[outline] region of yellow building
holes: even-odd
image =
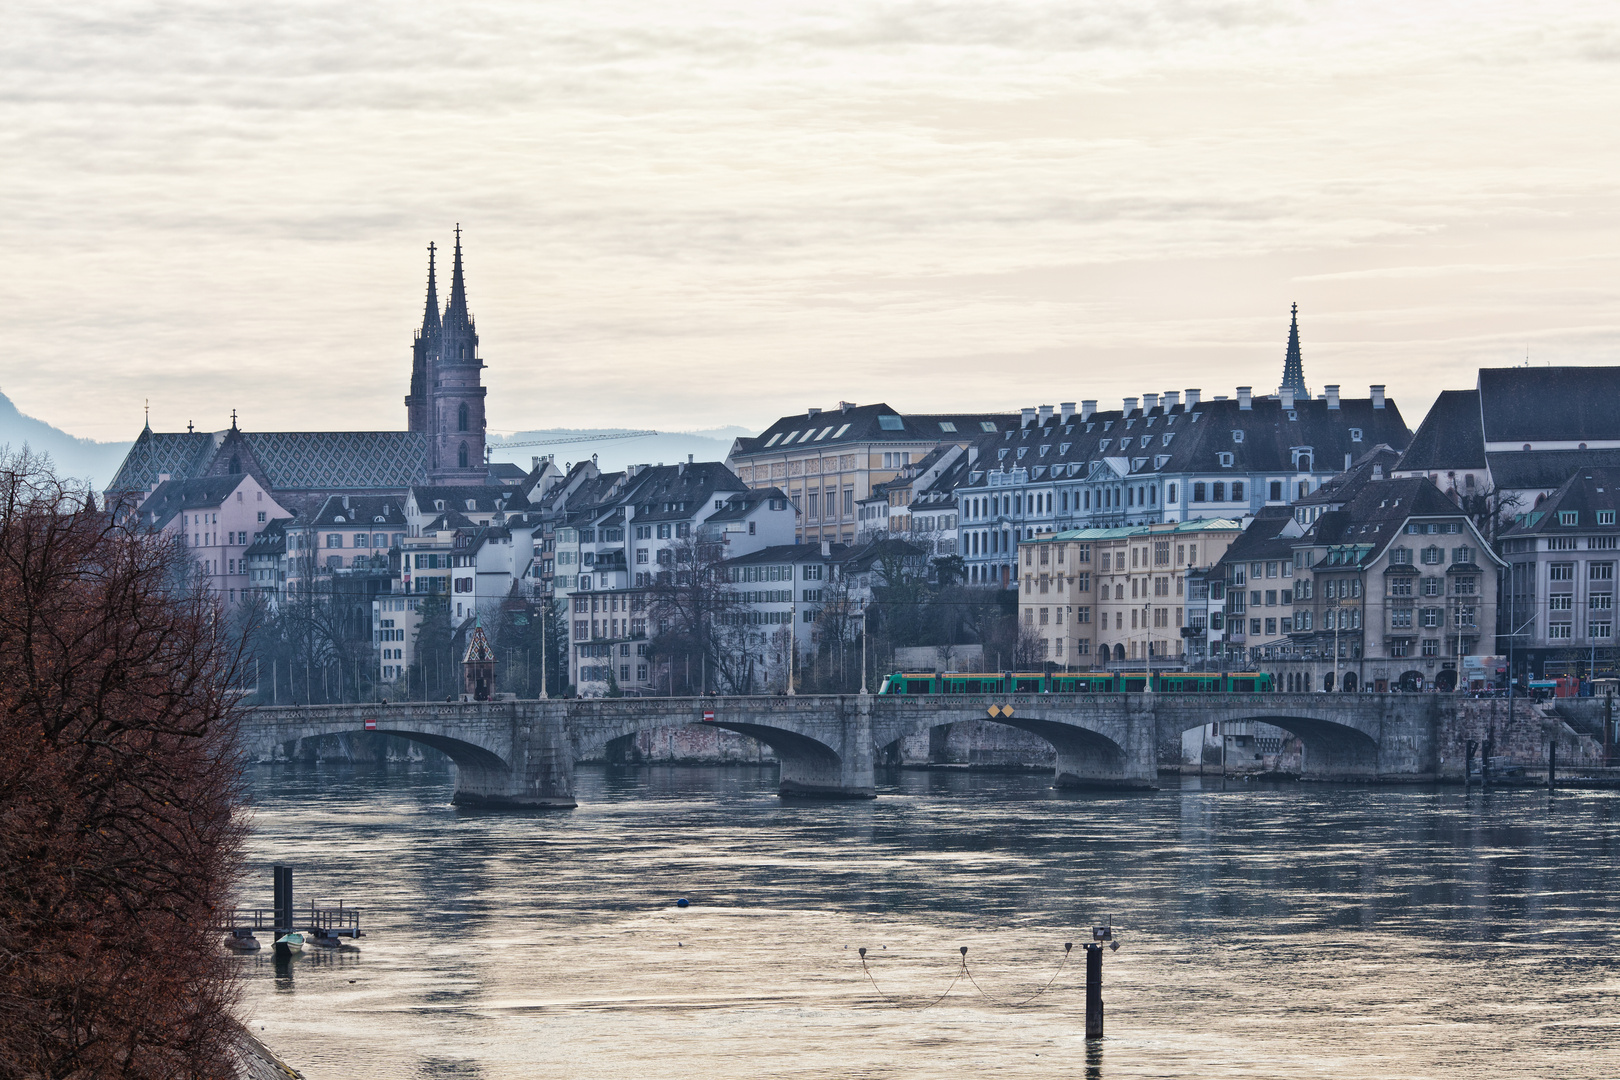
[[[1019,415],[900,415],[884,404],[861,406],[841,402],[837,411],[812,410],[778,420],[757,437],[737,439],[726,461],[739,478],[754,489],[781,487],[799,512],[799,542],[855,542],[859,527],[858,506],[871,495],[875,486],[894,479],[908,464],[919,463],[936,447],[953,443],[962,446],[1020,426]]]
[[[1120,528],[1069,530],[1019,542],[1019,618],[1023,633],[1038,639],[1042,657],[1065,668],[1101,668],[1111,664],[1184,663],[1186,572],[1211,568],[1243,530],[1242,523],[1223,518]]]

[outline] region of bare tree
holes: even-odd
[[[683,681],[703,693],[717,687],[733,693],[748,682],[749,657],[737,648],[739,601],[727,578],[723,545],[693,536],[666,549],[670,562],[661,565],[647,594],[648,616],[652,633],[651,654],[679,669],[684,668]]]
[[[7,749],[0,757],[0,1075],[26,1077],[210,1077],[226,1075],[237,1030],[228,1012],[235,993],[233,971],[210,930],[228,901],[243,836],[241,766],[235,737],[240,646],[184,548],[171,539],[140,533],[127,515],[77,513],[85,499],[25,455],[0,465],[0,733]]]

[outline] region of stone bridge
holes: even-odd
[[[1057,787],[1152,788],[1160,761],[1179,761],[1181,732],[1212,722],[1260,721],[1298,735],[1304,747],[1305,775],[1312,779],[1350,781],[1431,781],[1462,769],[1449,744],[1456,729],[1457,698],[1433,694],[1030,694],[1003,695],[636,698],[451,703],[417,703],[250,708],[243,732],[248,751],[260,759],[275,759],[301,738],[366,731],[397,736],[441,750],[456,764],[456,803],[546,807],[574,807],[573,771],[576,760],[602,757],[608,743],[647,729],[709,723],[756,739],[771,747],[779,761],[782,795],[867,799],[875,794],[874,762],[887,745],[943,725],[985,719],[1035,734],[1055,746]]]

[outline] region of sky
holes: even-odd
[[[1613,3],[1313,3],[1264,0],[649,2],[47,3],[11,0],[0,17],[0,300],[8,314],[0,387],[25,412],[82,437],[131,439],[149,401],[156,429],[227,427],[232,408],[252,430],[403,428],[412,330],[421,322],[427,243],[448,245],[462,224],[470,300],[482,337],[492,431],[558,427],[761,428],[784,413],[880,399],[909,412],[1018,407],[1198,387],[1207,395],[1277,385],[1292,303],[1298,302],[1307,382],[1357,396],[1383,382],[1413,428],[1440,388],[1473,386],[1478,366],[1617,363],[1620,337],[1620,20]]]

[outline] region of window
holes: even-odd
[[[1590,610],[1600,610],[1607,611],[1612,610],[1613,604],[1613,596],[1609,593],[1595,593],[1590,595],[1588,605]]]
[[[1423,580],[1423,595],[1427,597],[1435,597],[1442,594],[1442,582],[1440,578],[1430,577]]]
[[[1393,597],[1409,597],[1413,595],[1412,582],[1411,578],[1397,578],[1390,581],[1389,595]]]
[[[1574,573],[1574,563],[1549,563],[1549,581],[1573,581]]]
[[[343,538],[342,534],[328,534],[326,540],[326,546],[329,548],[343,548]]]
[[[1218,481],[1211,484],[1211,501],[1220,502],[1225,501],[1225,483]]]
[[[469,430],[469,412],[468,407],[464,402],[458,406],[458,431],[464,432]]]
[[[1602,525],[1612,525],[1616,524],[1616,512],[1613,510],[1601,510],[1597,512],[1597,524]]]
[[[1233,443],[1242,443],[1244,438],[1244,432],[1240,429],[1234,429],[1231,433]]]
[[[1244,491],[1244,483],[1240,481],[1234,481],[1232,484],[1232,501],[1241,501],[1245,498]]]
[[[1425,608],[1422,613],[1422,625],[1426,628],[1438,628],[1440,622],[1441,610],[1437,608]]]
[[[1390,552],[1389,561],[1391,565],[1412,565],[1412,551],[1408,548],[1392,548]]]
[[[1572,635],[1572,624],[1568,623],[1555,623],[1548,626],[1548,635],[1549,639],[1569,639]]]
[[[1553,594],[1548,597],[1548,607],[1550,611],[1568,611],[1572,610],[1573,602],[1573,595],[1567,594]]]
[[[1578,511],[1560,511],[1558,515],[1560,526],[1574,526],[1578,524]]]
[[[1362,429],[1353,427],[1349,429],[1351,441],[1358,443],[1362,441],[1363,437]]]
[[[266,512],[260,510],[257,514],[257,522],[262,524],[266,522]],[[1612,517],[1612,512],[1610,516]]]
[[[1218,454],[1220,467],[1232,467],[1234,458],[1232,452],[1222,452]]]
[[[1408,629],[1412,627],[1413,621],[1413,613],[1411,609],[1398,609],[1390,611],[1390,626],[1395,629]]]
[[[1441,549],[1435,546],[1426,547],[1422,552],[1422,563],[1428,565],[1437,565],[1441,563],[1443,558],[1443,554]]]
[[[1269,501],[1281,501],[1283,498],[1283,483],[1280,481],[1270,481],[1270,488]]]
[[[468,445],[464,442],[460,444],[458,452],[458,467],[465,469],[468,468]]]
[[[1424,639],[1421,644],[1421,652],[1424,657],[1435,657],[1439,655],[1439,643],[1437,639]]]
[[[1466,546],[1453,549],[1452,560],[1453,564],[1468,564],[1471,560],[1471,548]]]
[[[1206,501],[1206,485],[1202,482],[1194,482],[1193,487],[1192,502],[1202,502]]]
[[[1590,562],[1589,567],[1589,580],[1596,581],[1612,581],[1614,577],[1614,562]]]

